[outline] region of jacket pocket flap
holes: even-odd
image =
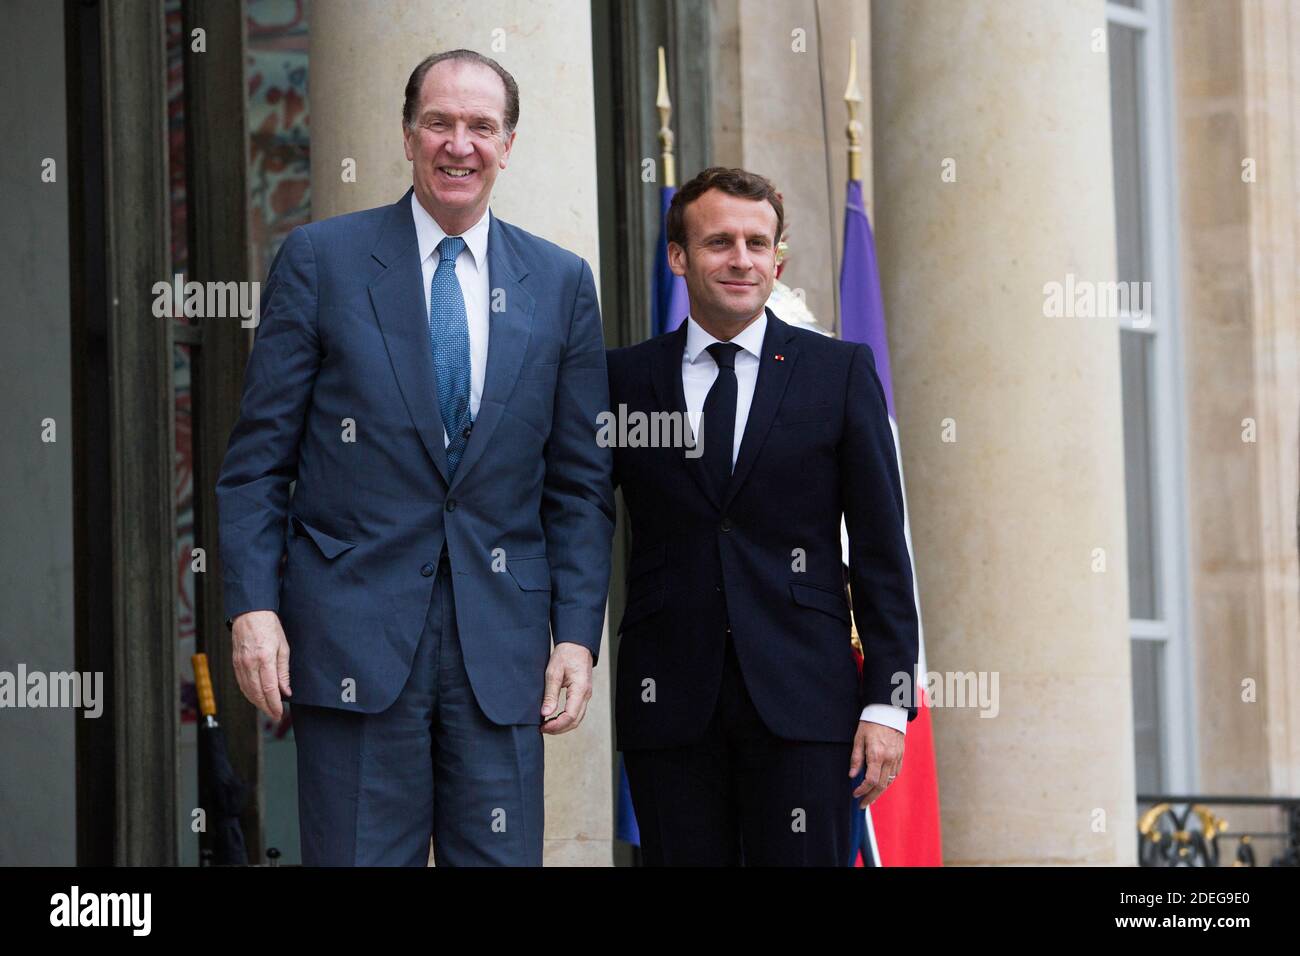
[[[822,611],[838,618],[847,624],[851,623],[850,612],[845,598],[816,586],[796,583],[790,583],[790,589],[794,602],[802,606]]]
[[[627,604],[619,629],[620,634],[633,625],[655,613],[662,608],[664,602],[665,590],[662,586],[654,590],[639,596]]]
[[[326,558],[331,559],[348,550],[355,547],[355,543],[333,537],[308,524],[296,515],[291,515],[291,522],[298,534],[305,534],[313,540],[321,552]]]
[[[550,590],[551,584],[549,562],[546,554],[538,556],[507,558],[506,568],[520,588],[527,591]]]

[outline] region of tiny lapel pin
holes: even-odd
[[[778,353],[773,356],[776,361],[784,361],[784,356]]]

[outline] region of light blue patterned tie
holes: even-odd
[[[446,451],[450,480],[454,474],[467,444],[470,421],[471,366],[467,315],[462,291],[455,272],[456,258],[466,245],[462,237],[445,237],[438,245],[440,258],[430,285],[429,329],[437,383],[439,410],[449,441]]]

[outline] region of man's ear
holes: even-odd
[[[414,153],[411,142],[412,132],[403,121],[402,128],[402,133],[405,156],[408,161],[414,161]]]
[[[688,255],[686,249],[681,245],[670,240],[667,245],[668,260],[670,269],[675,275],[682,276],[686,274],[688,262]]]
[[[506,141],[503,149],[499,163],[499,167],[504,170],[507,166],[508,159],[516,136],[516,131],[511,131],[509,137]]]

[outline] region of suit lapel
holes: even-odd
[[[725,512],[744,483],[758,456],[778,410],[798,354],[793,330],[767,309],[767,326],[759,359],[759,369],[753,397],[736,463],[722,505]]]
[[[535,299],[520,282],[529,273],[495,215],[490,214],[487,258],[489,277],[489,341],[484,386],[479,408],[465,451],[454,476],[452,487],[456,487],[481,458],[500,420],[517,378],[530,340]],[[493,311],[499,305],[503,311]]]
[[[657,408],[684,414],[686,409],[682,380],[681,367],[686,339],[687,326],[684,322],[678,329],[659,340],[660,348],[652,371],[652,385]]]
[[[682,364],[687,335],[687,324],[684,320],[677,330],[661,339],[659,352],[652,371],[652,385],[657,409],[664,409],[681,415],[684,422],[683,434],[691,426],[687,416],[687,409],[682,378]],[[699,457],[688,458],[683,450],[683,465],[701,490],[716,507],[720,504],[711,482],[706,479]]]
[[[446,483],[448,466],[444,444],[444,431],[437,403],[437,390],[429,335],[427,307],[422,294],[423,279],[409,191],[391,207],[372,255],[385,269],[369,285],[369,294],[403,398],[423,445]]]

